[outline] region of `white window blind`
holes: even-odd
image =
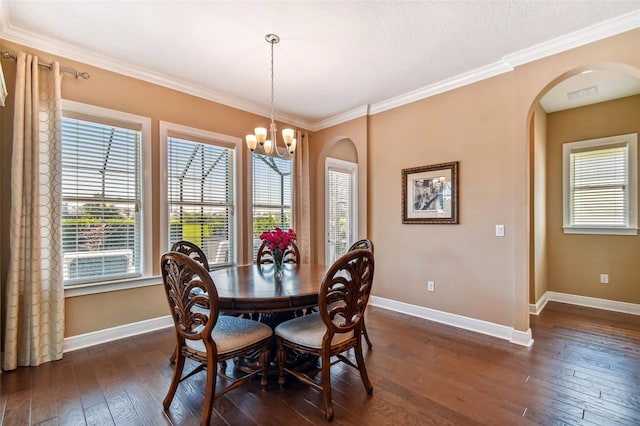
[[[260,243],[259,235],[264,231],[279,227],[285,230],[292,227],[292,161],[288,160],[253,154],[252,159],[253,181],[252,179],[253,197],[253,258],[255,259]]]
[[[637,134],[629,134],[563,144],[563,228],[566,233],[587,233],[633,235],[637,235]]]
[[[328,220],[329,246],[329,255],[327,264],[332,264],[342,255],[346,253],[350,245],[351,233],[351,219],[353,215],[352,208],[352,173],[329,168],[327,177],[328,185],[328,202],[329,216]]]
[[[226,146],[198,142],[176,137],[167,137],[167,166],[168,186],[167,190],[169,210],[169,245],[180,240],[188,240],[200,246],[206,255],[211,267],[235,263],[233,244],[235,240],[234,215],[234,150]]]
[[[628,150],[627,145],[600,149],[590,149],[570,153],[570,169],[571,173],[570,196],[571,220],[572,224],[580,226],[586,225],[625,226],[627,222],[628,198]]]
[[[142,231],[141,130],[67,117],[62,118],[62,187],[63,201],[62,212],[63,272],[65,285],[69,285],[139,276],[142,274]]]

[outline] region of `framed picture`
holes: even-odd
[[[402,170],[402,223],[409,224],[458,224],[458,162],[450,162],[426,166],[411,168]]]

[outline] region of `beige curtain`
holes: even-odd
[[[10,253],[6,292],[5,331],[3,369],[8,370],[14,369],[18,366],[35,366],[45,362],[62,358],[63,345],[64,305],[60,225],[61,193],[61,75],[58,62],[54,63],[51,71],[39,69],[37,57],[20,53],[17,59],[11,178]]]
[[[308,133],[297,131],[297,146],[295,151],[294,166],[295,175],[294,178],[295,195],[294,206],[294,228],[297,234],[297,243],[302,258],[300,263],[310,263],[311,240],[310,219],[310,196],[309,173],[309,138]]]

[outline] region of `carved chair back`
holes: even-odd
[[[288,264],[293,264],[298,265],[300,262],[300,256],[299,249],[293,240],[285,250],[283,254],[283,263]],[[267,264],[273,264],[274,262],[272,253],[269,249],[266,241],[263,241],[258,250],[256,258],[256,262],[258,265]]]
[[[324,340],[328,343],[332,341],[334,333],[345,333],[355,330],[354,335],[359,337],[363,324],[364,314],[370,295],[374,272],[374,257],[372,251],[365,249],[357,249],[348,252],[335,261],[324,276],[319,293],[319,311],[323,321],[327,327],[327,333]]]
[[[356,249],[366,249],[372,251],[370,252],[374,252],[374,246],[371,240],[367,239],[361,239],[352,244],[348,251],[352,251]]]
[[[182,240],[174,243],[171,248],[171,251],[176,251],[184,254],[199,262],[204,266],[207,271],[210,271],[208,260],[203,250],[196,244],[192,242],[184,240]]]
[[[202,264],[185,254],[173,251],[163,254],[161,258],[161,269],[165,291],[175,326],[179,351],[185,346],[185,340],[201,340],[207,349],[215,356],[216,352],[211,333],[217,321],[219,313],[218,294],[212,279],[209,273]]]

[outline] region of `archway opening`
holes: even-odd
[[[640,71],[632,66],[619,63],[602,63],[582,66],[568,71],[547,84],[534,101],[529,111],[530,187],[530,249],[529,300],[532,314],[538,313],[548,301],[561,298],[568,301],[592,300],[603,305],[615,302],[640,304],[640,295],[632,289],[634,283],[640,282],[640,273],[633,263],[640,255],[640,246],[637,235],[629,236],[598,234],[570,234],[563,229],[567,196],[563,186],[563,165],[566,160],[562,153],[563,145],[572,142],[640,132],[640,124],[637,119],[640,114]],[[601,283],[601,275],[607,275],[610,283]]]

